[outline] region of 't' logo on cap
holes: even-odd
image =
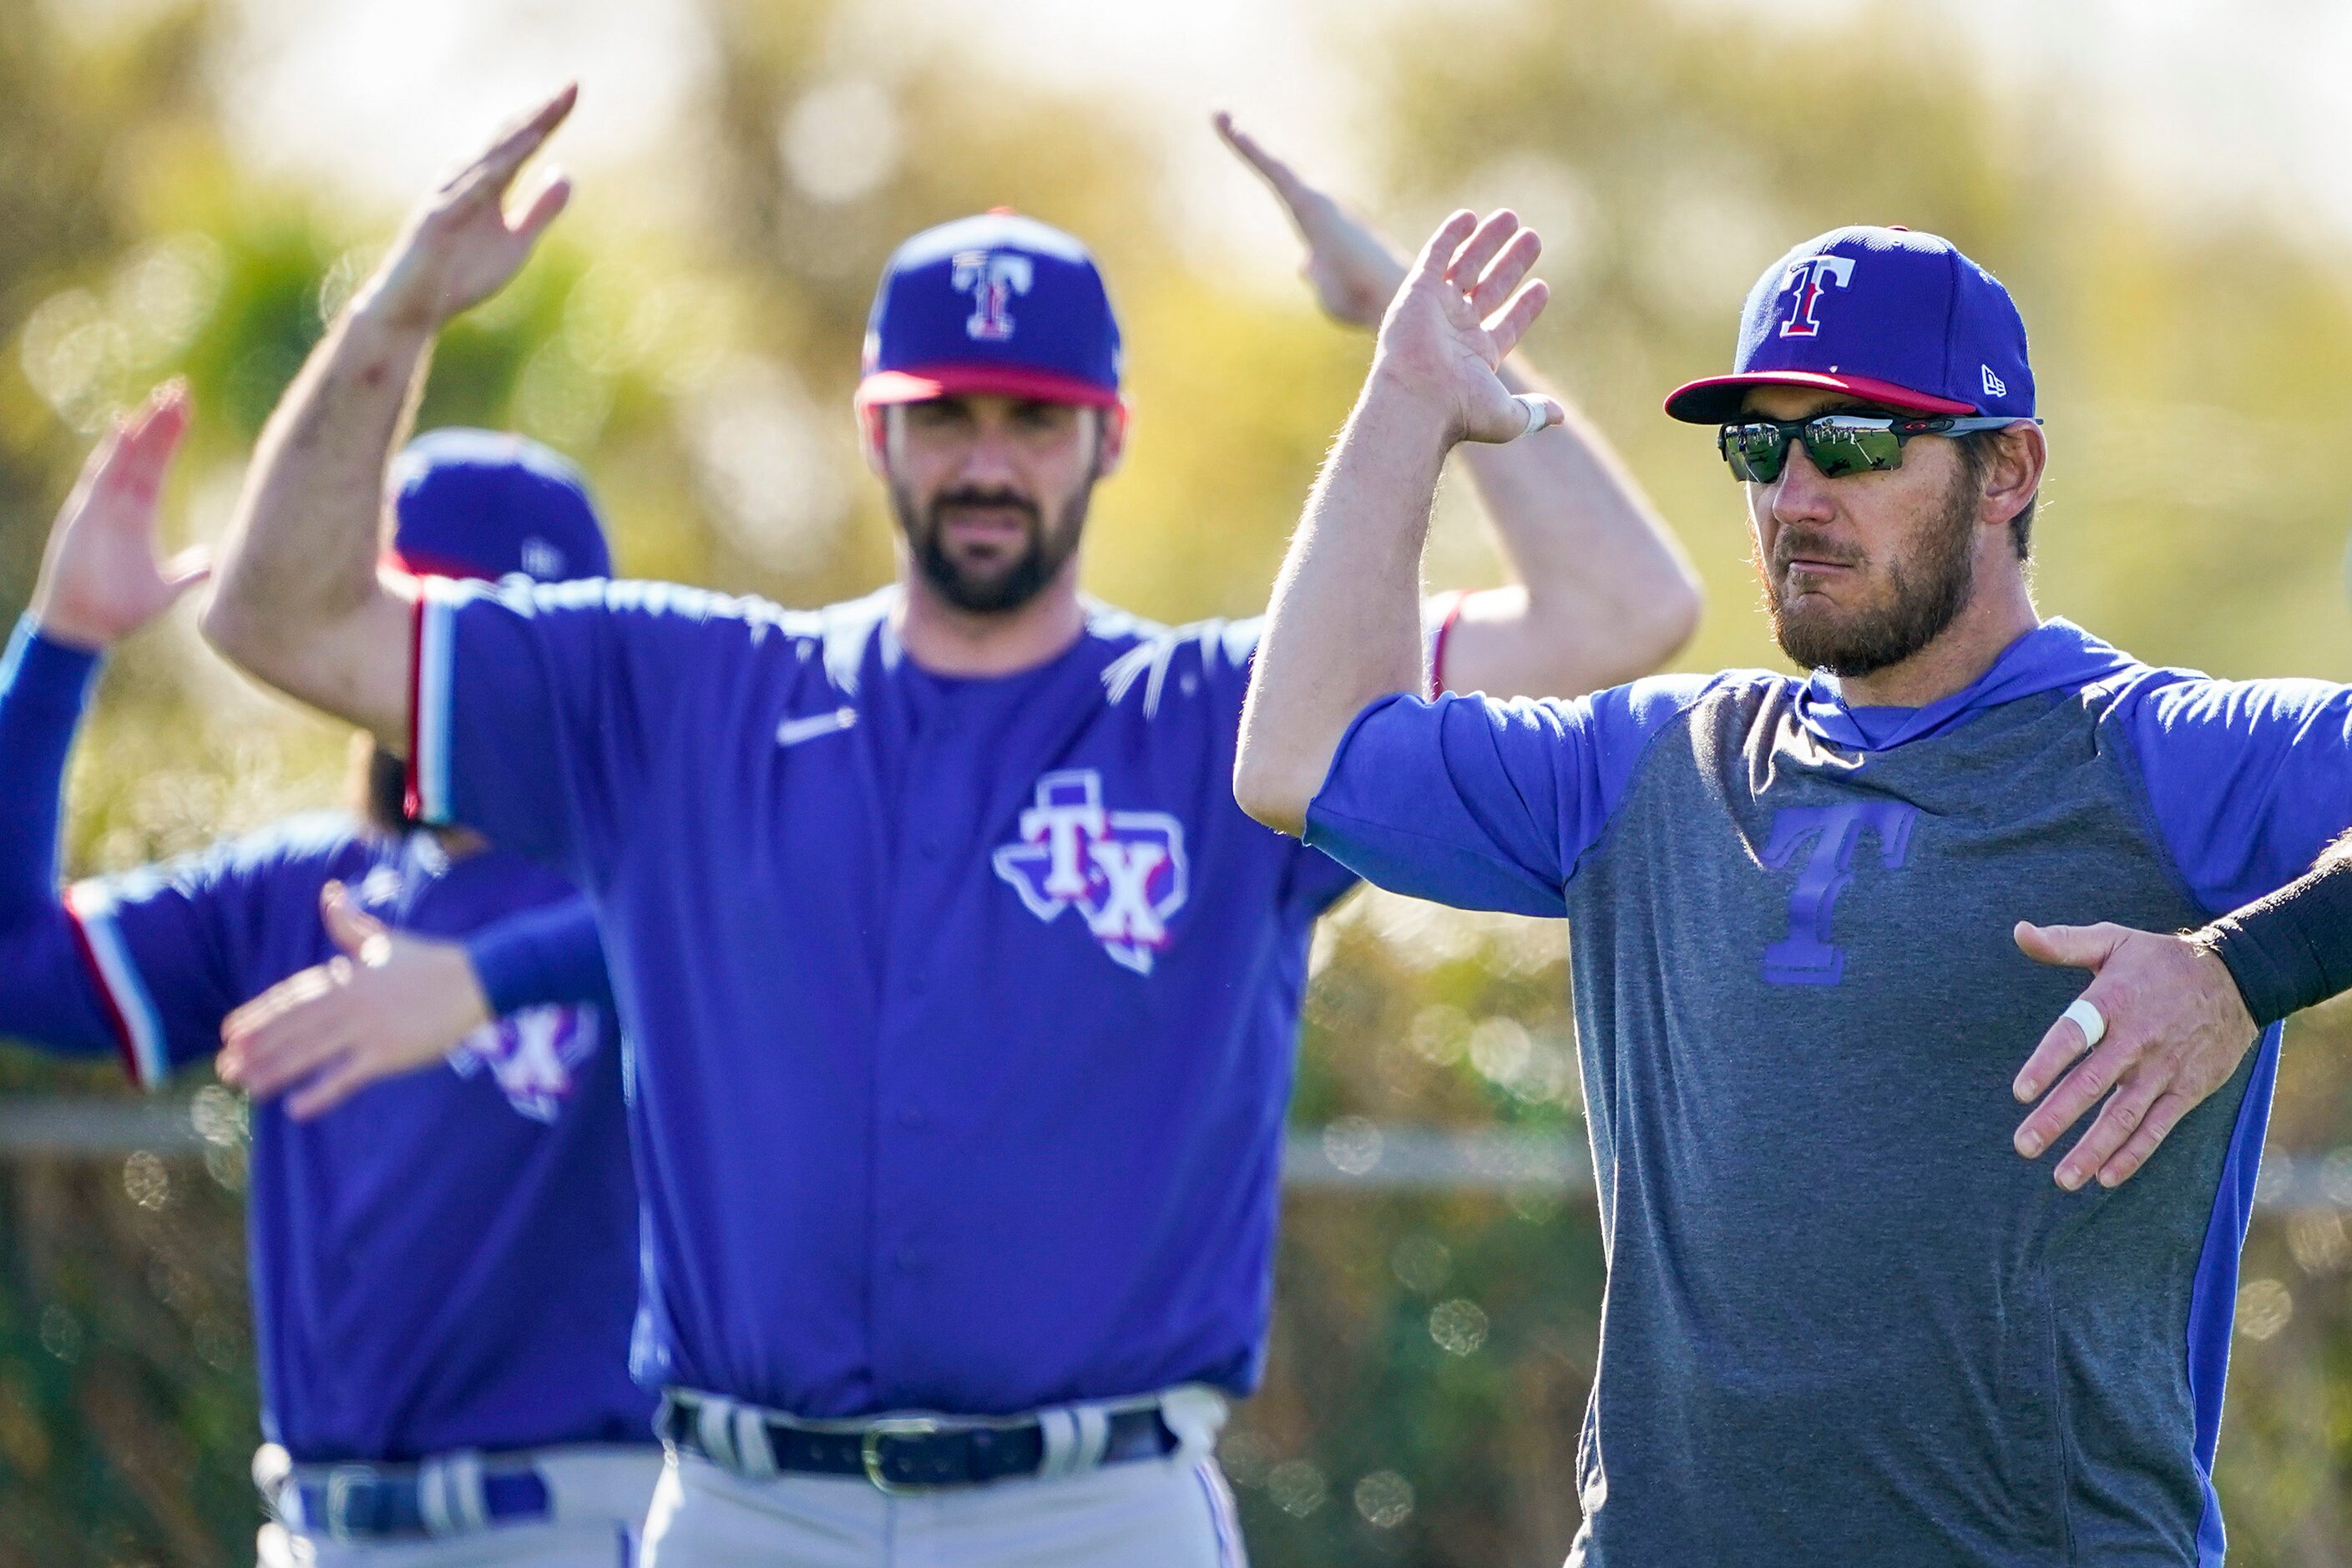
[[[956,290],[973,294],[975,310],[965,324],[967,334],[973,340],[993,342],[1012,338],[1015,324],[1007,308],[1012,296],[1028,293],[1034,282],[1034,268],[1031,258],[1017,253],[974,251],[957,254],[952,261],[951,285]]]
[[[1790,318],[1780,329],[1780,336],[1807,337],[1817,335],[1821,328],[1814,312],[1825,289],[1832,283],[1841,289],[1849,286],[1854,264],[1851,258],[1833,255],[1815,255],[1790,265],[1782,287],[1798,289],[1798,298]]]

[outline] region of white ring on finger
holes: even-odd
[[[1517,438],[1534,435],[1549,423],[1549,410],[1544,399],[1538,395],[1528,394],[1514,394],[1514,400],[1523,406],[1526,411],[1528,422]]]
[[[2074,1021],[2084,1036],[2086,1049],[2097,1047],[2107,1031],[2107,1023],[2098,1007],[2085,997],[2078,997],[2067,1006],[2061,1017]]]

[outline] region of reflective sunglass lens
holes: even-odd
[[[1785,459],[1786,447],[1780,431],[1771,425],[1743,425],[1725,427],[1719,445],[1734,477],[1744,482],[1769,483],[1778,478]]]
[[[1809,457],[1823,477],[1835,479],[1868,471],[1882,471],[1900,467],[1901,439],[1889,428],[1862,428],[1821,423],[1806,427],[1802,437]]]

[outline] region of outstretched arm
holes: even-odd
[[[1421,687],[1419,566],[1438,478],[1449,451],[1462,441],[1508,442],[1561,416],[1556,404],[1514,395],[1497,374],[1501,363],[1544,307],[1545,286],[1525,279],[1541,246],[1537,237],[1505,210],[1479,224],[1469,212],[1456,213],[1431,237],[1387,311],[1366,385],[1312,493],[1276,584],[1244,710],[1235,772],[1235,797],[1249,815],[1285,832],[1298,834],[1348,724],[1377,697]]]
[[[484,1025],[527,1006],[562,1003],[613,1005],[592,909],[581,897],[512,915],[457,942],[392,931],[361,910],[339,883],[322,891],[322,919],[343,956],[290,977],[232,1014],[223,1026],[218,1068],[223,1080],[262,1099],[288,1092],[287,1110],[299,1121],[324,1114],[373,1081],[433,1066]]]
[[[567,87],[436,191],[415,213],[382,267],[322,340],[269,420],[257,446],[203,630],[222,652],[264,682],[369,730],[389,751],[407,752],[412,605],[377,573],[385,468],[410,417],[434,340],[446,322],[510,280],[568,197],[567,182],[551,178],[512,219],[504,205],[520,170],[569,112],[575,92]]]
[[[1683,647],[1701,610],[1698,584],[1678,543],[1609,444],[1578,411],[1564,405],[1561,424],[1508,446],[1473,445],[1461,454],[1517,584],[1465,595],[1441,646],[1440,687],[1496,695],[1572,695],[1623,682],[1658,668]],[[1303,270],[1327,312],[1343,323],[1373,331],[1405,277],[1406,262],[1378,232],[1220,113],[1216,130],[1280,201],[1307,249]],[[1507,391],[1558,395],[1516,359],[1499,368]]]

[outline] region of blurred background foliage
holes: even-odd
[[[2336,425],[2352,396],[2352,270],[2273,212],[2182,207],[2117,172],[2091,113],[2059,77],[1980,81],[1956,40],[1893,3],[1819,26],[1801,95],[1754,64],[1780,46],[1768,24],[1716,6],[1528,0],[1473,37],[1436,7],[1332,37],[1364,77],[1370,186],[1350,193],[1408,240],[1450,206],[1509,201],[1544,231],[1555,302],[1528,352],[1616,437],[1689,544],[1713,595],[1691,665],[1774,662],[1749,584],[1738,504],[1701,435],[1657,416],[1665,387],[1721,365],[1748,283],[1797,238],[1845,221],[1897,222],[1951,234],[2016,289],[2030,321],[2055,456],[2037,541],[2041,600],[2147,658],[2235,674],[2352,675],[2340,560],[2352,476]],[[843,58],[831,4],[707,0],[712,64],[694,114],[629,166],[598,171],[524,279],[444,340],[424,420],[517,426],[575,454],[591,472],[626,570],[814,603],[866,590],[888,571],[888,533],[847,412],[869,288],[891,245],[928,223],[1006,204],[1076,230],[1100,250],[1126,322],[1136,424],[1130,463],[1097,502],[1087,570],[1094,592],[1167,620],[1255,611],[1368,349],[1294,299],[1237,285],[1153,190],[1162,152],[1108,94],[1063,95],[913,49]],[[242,168],[220,128],[237,90],[217,5],[162,0],[64,25],[65,6],[0,0],[0,601],[23,604],[52,510],[107,413],[172,373],[192,381],[199,423],[172,496],[175,532],[216,534],[261,419],[397,218]],[[1289,1205],[1268,1387],[1240,1413],[1225,1449],[1258,1563],[1556,1564],[1576,1527],[1572,1457],[1597,1341],[1601,1250],[1588,1198],[1314,1194]],[[16,1163],[0,1169],[0,1566],[246,1561],[257,1519],[244,1471],[256,1430],[241,1249],[241,1110],[208,1089],[206,1159]],[[1561,929],[1360,896],[1318,936],[1295,1123],[1345,1143],[1400,1124],[1581,1131]],[[119,657],[74,769],[71,862],[78,872],[135,864],[335,796],[343,736],[247,687],[202,650],[183,617]],[[2336,1215],[2263,1218],[2251,1245],[2221,1468],[2236,1563],[2345,1562],[2352,1453],[2352,1239]],[[2273,1147],[2329,1148],[2352,1131],[2346,1015],[2301,1020],[2283,1075]],[[1496,564],[1459,487],[1443,502],[1431,572],[1445,584],[1490,579]],[[121,1092],[106,1074],[9,1055],[0,1092]]]

